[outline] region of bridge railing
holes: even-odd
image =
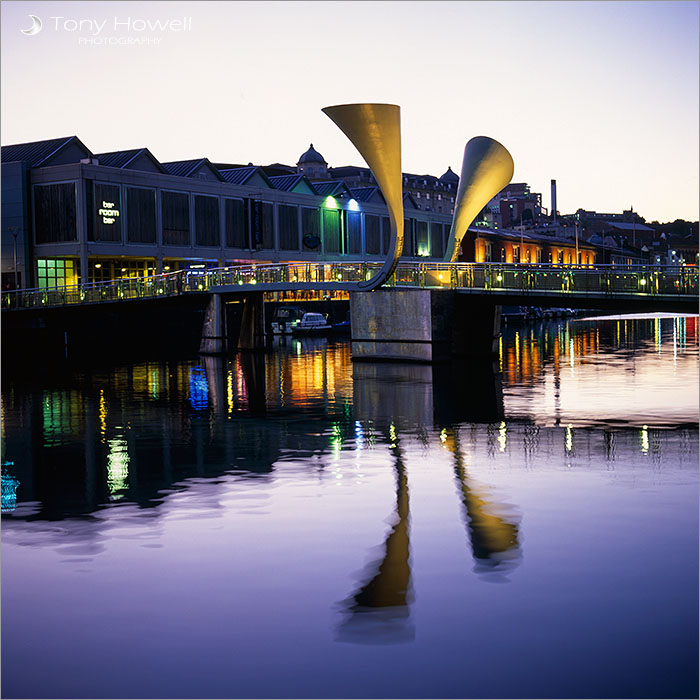
[[[698,273],[696,267],[618,266],[564,267],[548,264],[460,263],[425,263],[405,262],[398,265],[394,274],[386,284],[391,287],[470,289],[520,292],[525,297],[532,292],[619,294],[698,296]],[[213,269],[189,269],[148,277],[130,278],[62,287],[11,291],[2,293],[2,309],[33,308],[149,298],[207,291],[214,288],[260,285],[261,291],[272,286],[292,290],[304,284],[312,284],[318,288],[332,289],[371,278],[380,267],[381,263],[355,262],[318,262],[231,266]]]

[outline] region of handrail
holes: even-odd
[[[698,293],[698,272],[695,266],[616,265],[568,266],[546,263],[482,263],[400,262],[386,286],[444,289],[471,289],[495,292],[519,292],[525,297],[533,293],[591,293],[611,295],[622,293],[652,296],[690,297]],[[139,299],[203,292],[230,287],[235,287],[282,290],[309,289],[328,290],[357,288],[357,283],[370,279],[381,266],[381,262],[348,261],[344,262],[306,262],[251,264],[205,269],[188,269],[157,275],[47,288],[15,290],[2,293],[2,310],[20,309]]]

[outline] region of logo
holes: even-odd
[[[22,33],[28,35],[34,35],[39,33],[42,29],[42,22],[40,18],[34,15],[28,15],[32,21],[32,25],[30,28],[21,30]]]

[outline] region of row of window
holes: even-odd
[[[381,216],[337,209],[317,209],[277,203],[277,232],[275,228],[274,204],[247,198],[237,199],[164,190],[159,193],[154,189],[94,182],[87,180],[86,185],[86,213],[87,240],[91,242],[140,243],[155,245],[220,247],[223,235],[224,247],[248,250],[312,251],[343,255],[386,255],[389,247],[389,218]],[[37,243],[78,241],[75,182],[34,186],[35,237]],[[406,218],[404,256],[442,257],[449,226],[439,223]],[[157,207],[160,206],[161,233],[159,242],[157,219]]]
[[[532,249],[528,247],[524,252],[524,256],[521,256],[520,246],[512,245],[512,263],[532,263]],[[566,264],[570,265],[574,264],[575,253],[571,250],[557,250],[556,264],[564,265],[566,260]],[[576,264],[581,265],[593,265],[595,257],[594,254],[588,251],[579,251]],[[484,262],[493,262],[493,247],[491,242],[484,242]],[[535,251],[535,263],[542,263],[543,251],[538,247]],[[507,262],[506,248],[501,246],[500,251],[500,262]],[[554,255],[552,249],[546,252],[547,263],[554,264]]]

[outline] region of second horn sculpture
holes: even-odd
[[[514,171],[513,159],[507,149],[496,140],[484,136],[478,136],[469,140],[465,147],[461,174],[455,204],[453,219],[444,260],[446,262],[457,262],[461,243],[469,227],[486,204],[504,187],[510,182]]]

